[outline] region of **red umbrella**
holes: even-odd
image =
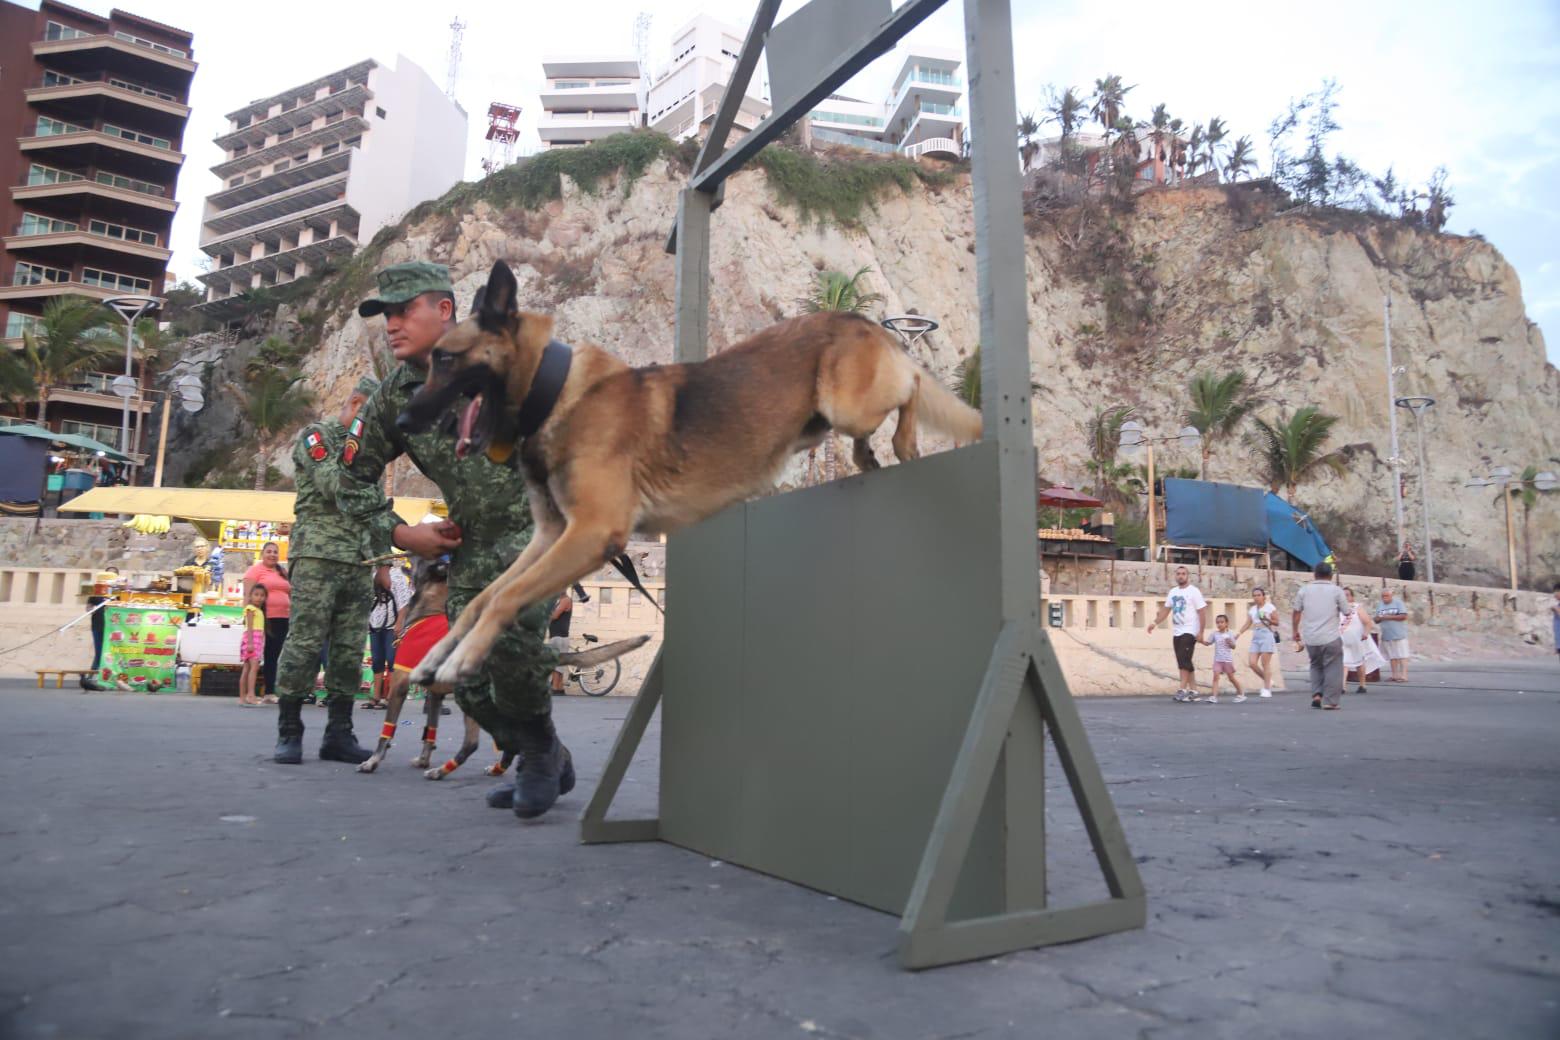
[[[1104,504],[1101,500],[1079,492],[1065,485],[1057,485],[1039,491],[1037,505],[1065,508],[1099,508]]]

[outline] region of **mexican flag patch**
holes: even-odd
[[[349,428],[343,451],[343,460],[346,465],[351,465],[360,447],[360,439],[363,429],[363,423],[360,417],[354,417]]]
[[[311,431],[306,438],[306,445],[309,458],[315,462],[323,461],[327,455],[327,449],[322,437],[317,431]]]

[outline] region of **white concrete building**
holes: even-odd
[[[545,148],[576,146],[613,134],[639,128],[644,125],[641,69],[637,59],[630,57],[601,57],[597,58],[555,58],[543,60],[543,70],[546,83],[540,97],[542,113],[537,131]]]
[[[739,55],[745,32],[702,13],[682,28],[673,38],[671,62],[657,71],[649,87],[646,104],[647,125],[679,141],[707,130],[713,120]],[[770,113],[770,101],[763,93],[764,73],[762,60],[746,91],[734,125],[731,140],[739,139]]]
[[[467,137],[467,114],[418,66],[400,55],[394,68],[367,60],[254,102],[228,115],[229,130],[215,139],[226,159],[212,168],[223,184],[205,203],[200,248],[212,258],[212,267],[199,278],[207,285],[207,308],[220,315],[223,301],[249,290],[282,284],[308,274],[326,260],[345,257],[419,203],[440,196],[463,177]]]
[[[967,121],[960,103],[964,90],[960,69],[962,62],[957,50],[919,47],[907,51],[885,102],[875,103],[833,94],[810,114],[811,133],[815,141],[848,145],[886,153],[898,153],[913,158],[926,154],[955,159],[961,157]]]

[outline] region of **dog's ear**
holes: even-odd
[[[481,313],[486,295],[486,287],[483,286],[478,288],[473,299],[469,317],[476,317]]]
[[[491,270],[489,279],[483,291],[479,295],[476,313],[480,327],[487,332],[496,332],[511,327],[518,314],[517,301],[517,282],[511,270],[503,260],[497,260]]]

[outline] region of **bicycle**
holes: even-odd
[[[621,676],[621,662],[616,658],[601,664],[582,668],[571,666],[565,676],[565,686],[569,682],[576,682],[586,695],[594,697],[604,696],[615,687]],[[570,648],[575,651],[588,649],[588,645],[601,641],[593,634],[581,634],[585,645]]]

